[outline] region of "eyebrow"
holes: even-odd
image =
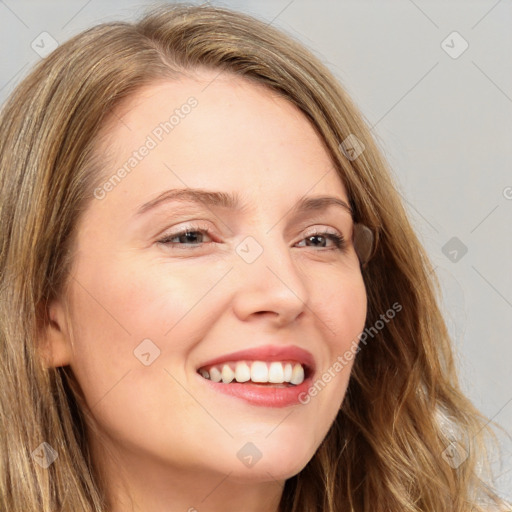
[[[219,192],[200,189],[184,188],[186,189],[174,189],[168,190],[162,193],[155,198],[144,204],[137,211],[135,216],[139,216],[164,204],[172,201],[183,202],[190,202],[203,205],[209,207],[220,207],[242,212],[245,212],[249,210],[248,206],[241,201],[240,196],[236,193]],[[331,206],[341,207],[353,217],[353,210],[343,199],[332,196],[312,196],[301,198],[294,206],[291,211],[294,214],[306,212],[319,211],[327,209]]]

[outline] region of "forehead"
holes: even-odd
[[[157,82],[140,90],[121,104],[112,114],[101,135],[100,151],[106,155],[105,181],[123,167],[127,171],[108,196],[110,204],[121,199],[136,207],[168,189],[185,188],[197,188],[238,192],[250,202],[260,203],[263,195],[270,203],[299,199],[303,196],[330,193],[348,201],[345,189],[321,138],[303,113],[294,105],[266,87],[232,75],[202,73],[194,78]]]

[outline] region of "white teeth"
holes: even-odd
[[[251,380],[254,382],[264,383],[269,381],[269,371],[266,363],[260,361],[256,361],[252,363],[251,370]]]
[[[284,381],[286,382],[290,382],[292,377],[292,372],[293,368],[292,364],[288,363],[286,363],[284,367]]]
[[[229,383],[233,381],[235,374],[229,365],[225,364],[223,367],[222,372],[221,374],[223,383]]]
[[[210,376],[210,380],[211,380],[214,382],[219,382],[222,380],[222,376],[220,371],[215,367],[211,367],[209,372]]]
[[[295,364],[293,368],[292,377],[290,381],[290,383],[296,385],[301,384],[304,380],[304,371],[303,367],[299,364]]]
[[[210,380],[217,383],[221,382],[227,384],[233,382],[244,383],[250,381],[257,383],[281,384],[288,383],[292,385],[300,385],[304,380],[305,376],[304,367],[298,363],[273,361],[274,362],[254,361],[239,361],[219,365],[215,365],[208,368],[201,368],[199,371],[203,378]]]
[[[241,383],[249,381],[251,378],[251,370],[247,363],[243,362],[240,362],[236,364],[235,373],[235,378],[237,382]]]
[[[283,366],[281,363],[277,362],[272,362],[269,369],[268,376],[268,382],[273,383],[283,383],[284,381],[284,373]]]

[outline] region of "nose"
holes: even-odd
[[[253,253],[253,257],[260,252],[259,256],[252,262],[240,251],[237,256],[236,272],[233,273],[237,288],[234,298],[234,311],[240,320],[246,321],[253,317],[263,317],[276,326],[282,326],[297,320],[308,308],[308,291],[304,281],[306,277],[294,259],[290,249],[284,241],[276,236],[264,235],[257,238],[266,242],[261,243],[251,236],[247,245]]]

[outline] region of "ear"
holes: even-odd
[[[65,306],[60,300],[55,300],[48,304],[40,336],[40,344],[39,348],[43,359],[43,363],[45,367],[57,367],[69,365],[72,359],[72,347]]]

